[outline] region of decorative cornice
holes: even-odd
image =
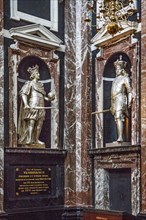
[[[101,31],[94,36],[91,40],[91,46],[93,49],[93,50],[98,47],[103,47],[117,41],[118,40],[131,35],[137,31],[139,31],[140,28],[138,27],[141,26],[136,23],[134,23],[132,27],[129,26],[125,24],[123,26],[124,29],[120,32],[119,32],[113,36],[112,36],[108,33],[107,32],[106,27],[105,30]]]
[[[128,146],[128,145],[126,146],[122,146],[116,147],[118,146],[112,147],[108,147],[100,148],[90,149],[89,151],[89,155],[92,157],[102,155],[115,154],[119,153],[117,154],[123,154],[132,153],[130,154],[137,152],[135,153],[140,153],[141,149],[141,145],[132,145]]]
[[[34,44],[37,45],[43,46],[50,49],[56,49],[60,47],[63,42],[49,30],[43,26],[39,24],[31,24],[33,25],[29,25],[13,28],[9,30],[11,37],[19,41],[21,41]]]
[[[13,147],[5,147],[5,153],[14,154],[37,154],[35,153],[49,155],[61,156],[65,157],[67,153],[67,151],[62,149],[57,149],[41,148],[43,149],[35,148],[28,148],[24,147],[26,148],[19,147],[15,148]]]

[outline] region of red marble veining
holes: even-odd
[[[141,190],[142,194],[141,196],[142,202],[141,200],[142,205],[141,207],[141,211],[146,213],[146,58],[145,54],[146,48],[146,1],[144,0],[142,0],[142,6],[141,4],[142,14],[142,20],[141,39],[141,152],[142,150],[141,157]]]
[[[95,67],[96,83],[96,111],[102,111],[103,107],[103,100],[102,95],[103,93],[102,88],[103,90],[102,85],[102,79],[103,75],[102,74],[104,70],[105,60],[103,59],[98,59],[100,60],[95,60],[95,64],[96,68]],[[96,122],[96,148],[99,148],[103,147],[103,125],[102,120],[103,116],[102,114],[98,114],[95,116]],[[100,107],[99,106],[99,102],[102,103]],[[102,90],[98,91],[99,87]]]
[[[66,206],[78,206],[76,205],[86,206],[91,204],[91,183],[90,160],[88,154],[88,150],[91,144],[91,72],[90,51],[88,51],[88,33],[87,28],[84,22],[86,3],[88,3],[84,0],[79,2],[70,0],[65,2],[65,43],[66,47],[65,56],[65,142],[64,140],[65,147],[68,151],[67,157],[65,163],[65,202]]]
[[[2,213],[4,209],[4,196],[3,198],[4,192],[3,194],[4,188],[4,148],[3,150],[4,144],[4,48],[3,33],[2,28],[3,30],[3,0],[1,0],[0,3],[0,171],[1,169],[0,176],[0,213]]]

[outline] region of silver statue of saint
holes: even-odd
[[[50,101],[54,100],[55,96],[54,94],[50,92],[46,98],[46,92],[45,92],[43,84],[39,81],[40,78],[39,67],[40,66],[36,65],[32,67],[29,67],[27,71],[30,73],[30,81],[27,81],[21,89],[19,93],[22,100],[21,102],[19,115],[18,126],[18,132],[19,138],[18,143],[24,145],[36,144],[39,145],[44,145],[44,143],[43,142],[39,140],[39,138],[42,128],[43,122],[45,118],[45,113],[44,100]]]
[[[114,62],[114,64],[116,72],[116,77],[113,82],[112,84],[111,93],[111,112],[113,115],[114,116],[117,127],[118,137],[117,142],[123,142],[123,125],[125,120],[125,116],[128,115],[128,108],[132,107],[131,106],[132,98],[132,89],[130,83],[130,79],[125,69],[127,62],[126,62],[122,60],[122,56],[120,56],[120,59]]]

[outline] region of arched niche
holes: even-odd
[[[120,55],[122,55],[122,59],[127,62],[127,65],[125,69],[131,79],[131,62],[129,58],[126,53],[120,52],[118,52],[113,54],[110,56],[105,65],[103,75],[103,109],[110,109],[111,105],[111,92],[112,82],[116,75],[115,72],[114,63],[118,58],[119,60]],[[109,112],[105,112],[103,115],[103,133],[104,141],[103,139],[104,145],[107,143],[111,143],[117,140],[117,129],[116,124],[114,120],[114,118],[110,111]],[[123,138],[124,142],[131,142],[131,134],[130,130],[131,126],[131,113],[129,109],[129,115],[128,119],[126,116],[125,120]]]
[[[19,116],[20,104],[21,100],[19,95],[19,91],[20,91],[25,82],[30,80],[30,75],[28,71],[26,70],[30,67],[32,67],[36,65],[36,64],[39,66],[40,80],[43,84],[45,89],[46,94],[48,94],[50,92],[51,88],[51,78],[49,69],[45,62],[38,57],[36,56],[25,56],[21,61],[18,67],[17,87],[18,93],[18,118]],[[46,110],[45,121],[44,119],[43,125],[40,136],[40,140],[44,142],[45,142],[45,146],[48,148],[51,148],[51,110]],[[45,101],[45,105],[46,107],[50,107],[50,102]]]

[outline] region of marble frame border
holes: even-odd
[[[44,61],[47,65],[50,70],[51,80],[52,84],[51,86],[51,90],[55,92],[55,100],[51,103],[51,107],[55,108],[54,109],[51,113],[51,141],[50,145],[52,149],[57,149],[59,145],[59,136],[58,138],[59,128],[58,126],[59,122],[59,105],[58,107],[59,99],[59,62],[59,58],[55,57],[54,59],[54,50],[50,51],[45,51],[42,49],[35,50],[33,47],[31,49],[28,45],[22,46],[20,43],[19,48],[15,49],[10,46],[8,52],[9,80],[9,131],[9,146],[12,147],[17,147],[18,143],[17,138],[17,124],[18,120],[17,109],[18,109],[17,102],[17,82],[18,72],[17,70],[20,63],[23,58],[27,56],[36,56]]]
[[[49,21],[45,19],[39,18],[38,20],[38,17],[18,11],[18,0],[10,0],[10,18],[18,21],[22,19],[23,20],[28,21],[33,23],[37,23],[48,27],[52,30],[54,31],[58,31],[58,0],[57,1],[51,0],[50,3],[51,16],[51,20]]]
[[[131,210],[133,215],[137,215],[139,213],[140,209],[140,159],[141,147],[140,145],[130,146],[126,145],[128,146],[123,147],[119,147],[115,148],[113,147],[97,149],[93,149],[89,152],[94,164],[94,173],[93,171],[94,179],[94,204],[97,209],[105,209],[109,210],[109,188],[108,183],[109,179],[109,175],[108,171],[111,169],[130,169],[131,171]]]
[[[105,209],[110,210],[109,205],[110,207],[109,194],[109,182],[107,181],[109,178],[109,170],[112,169],[111,167],[107,168],[102,167],[95,170],[95,183],[96,187],[95,190],[96,194],[95,199],[95,207],[98,209]],[[130,167],[126,169],[131,169],[131,210],[133,215],[137,215],[138,212],[139,214],[140,208],[139,210],[140,204],[140,196],[138,192],[139,191],[135,189],[138,188],[139,190],[140,181],[138,181],[140,175],[137,168],[133,169]],[[135,203],[132,201],[135,201],[135,194],[138,195],[138,199]],[[134,181],[134,180],[138,182],[135,187],[133,183]],[[136,179],[135,177],[135,173],[138,173],[138,177]],[[102,184],[99,180],[99,179],[103,179],[103,183]],[[97,174],[100,176],[97,179]],[[97,186],[99,186],[98,190],[97,187]],[[100,192],[100,196],[99,194],[98,192]],[[123,169],[125,169],[124,166]],[[98,173],[100,173],[100,175],[99,175]],[[103,184],[103,187],[102,185]]]

